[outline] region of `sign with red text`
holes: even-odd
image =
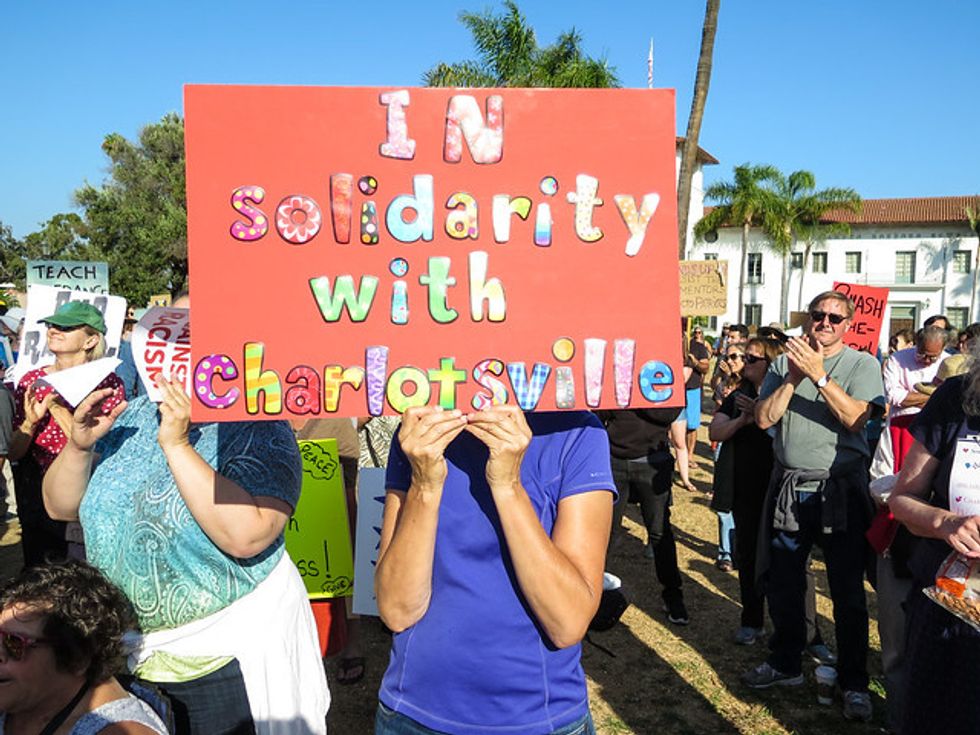
[[[888,301],[889,289],[858,284],[834,282],[833,290],[846,294],[855,304],[855,314],[850,327],[842,339],[849,347],[875,355],[878,350],[884,314]]]
[[[28,288],[24,325],[17,360],[13,369],[8,371],[6,378],[16,384],[28,371],[55,363],[55,356],[47,347],[47,326],[41,320],[51,316],[63,305],[70,301],[83,301],[91,304],[102,313],[106,326],[105,340],[106,344],[105,357],[115,357],[118,352],[126,309],[126,300],[119,296],[99,294],[80,290],[64,289],[46,285],[33,285]]]
[[[155,383],[158,377],[170,380],[176,379],[183,383],[186,391],[190,392],[191,353],[189,311],[183,308],[157,306],[147,309],[133,330],[132,341],[132,352],[141,381],[150,401],[162,402],[162,393]]]
[[[667,90],[422,89],[205,86],[185,87],[189,260],[194,303],[194,418],[204,420],[397,414],[416,404],[471,411],[506,401],[530,410],[670,406],[682,404],[675,180],[674,92]]]

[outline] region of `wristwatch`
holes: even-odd
[[[825,373],[821,378],[817,380],[815,384],[818,389],[826,387],[830,381],[830,377],[828,373]]]

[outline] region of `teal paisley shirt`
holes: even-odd
[[[157,440],[159,413],[156,405],[143,396],[134,399],[107,436],[94,449],[100,455],[79,510],[88,559],[123,590],[134,605],[144,632],[174,628],[213,614],[250,592],[266,577],[284,553],[282,535],[258,556],[241,560],[225,554],[204,533],[185,505]],[[263,421],[192,425],[189,438],[196,451],[219,472],[252,495],[277,497],[295,508],[301,486],[301,461],[294,435],[287,422]]]

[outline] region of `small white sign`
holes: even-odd
[[[156,386],[157,377],[181,380],[185,389],[190,394],[191,357],[189,310],[184,308],[164,307],[151,307],[144,314],[134,329],[132,340],[133,357],[143,385],[150,399],[156,403],[162,400],[162,393]]]
[[[949,483],[949,493],[950,511],[955,514],[963,516],[971,516],[980,515],[980,437],[959,438],[956,445]]]
[[[385,476],[386,472],[384,468],[363,468],[359,470],[357,516],[356,546],[354,558],[354,583],[353,612],[362,615],[378,616],[377,602],[374,591],[374,577],[378,555],[385,497]]]
[[[50,385],[68,405],[74,408],[100,384],[122,362],[117,358],[103,358],[45,375],[37,380]]]

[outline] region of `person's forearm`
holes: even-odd
[[[766,430],[778,423],[786,412],[795,391],[795,386],[793,382],[787,379],[769,396],[757,402],[755,411],[756,423],[760,429]]]
[[[268,496],[262,496],[263,504],[259,503],[257,498],[232,481],[216,472],[188,443],[163,450],[178,489],[193,518],[215,545],[228,555],[241,559],[253,557],[266,549],[281,533],[290,515],[288,503]]]
[[[906,526],[911,533],[918,536],[946,540],[948,535],[946,527],[947,523],[958,518],[955,514],[943,509],[931,505],[921,498],[911,495],[901,495],[897,497],[889,497],[888,506],[895,518]]]
[[[392,631],[401,632],[416,623],[427,611],[431,597],[432,573],[439,508],[442,492],[442,488],[423,490],[413,484],[407,493],[388,490],[382,534],[382,541],[375,573],[375,591],[380,618]]]
[[[567,648],[580,642],[597,610],[602,594],[602,567],[600,562],[595,575],[584,575],[547,535],[524,488],[518,486],[510,490],[493,492],[494,499],[518,584],[534,615],[553,644],[559,648]],[[606,548],[610,518],[603,520],[607,538],[601,544],[602,550]],[[581,543],[588,544],[590,539],[581,539]]]
[[[89,450],[81,450],[69,440],[44,475],[42,486],[42,495],[45,508],[50,518],[60,521],[74,521],[78,519],[78,510],[88,484],[94,454]]]
[[[709,426],[709,441],[721,442],[729,440],[740,429],[747,424],[741,415],[735,418],[728,417],[724,414],[716,413]]]
[[[855,433],[862,431],[867,420],[870,416],[872,407],[870,403],[853,398],[835,381],[831,380],[822,388],[818,389],[834,417],[850,432]]]
[[[929,396],[914,390],[906,394],[904,398],[899,402],[892,401],[892,405],[897,405],[902,408],[923,407],[929,399]]]

